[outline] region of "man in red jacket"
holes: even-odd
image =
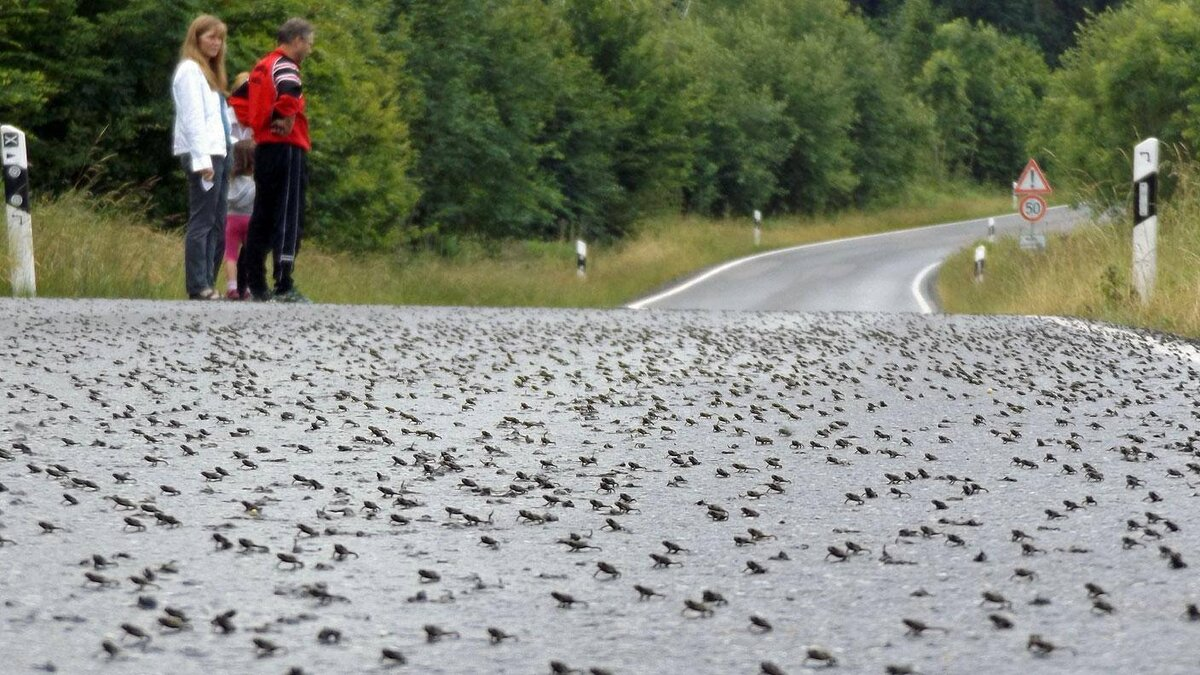
[[[294,285],[292,274],[303,228],[307,182],[307,154],[311,148],[299,64],[312,52],[315,30],[305,19],[293,18],[286,21],[278,31],[278,47],[255,65],[250,77],[248,115],[255,142],[255,178],[257,194],[246,240],[238,264],[245,272],[247,285],[253,299],[262,301],[273,299],[282,302],[307,302]],[[265,274],[265,257],[268,250],[273,252],[274,296],[268,289]]]

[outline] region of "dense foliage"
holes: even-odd
[[[917,88],[936,115],[942,133],[939,146],[941,161],[978,179],[1002,183],[1022,161],[1029,132],[1033,128],[1040,99],[1050,73],[1042,59],[1019,40],[1004,36],[987,24],[971,24],[962,18],[937,27],[933,37],[931,51],[916,80]]]
[[[973,22],[985,22],[1007,34],[1027,38],[1038,44],[1047,60],[1054,63],[1059,55],[1073,44],[1076,26],[1090,15],[1122,4],[1125,0],[932,0],[932,5],[943,20],[963,18]],[[860,8],[867,16],[886,19],[900,12],[908,0],[851,0],[851,4]]]
[[[289,15],[307,15],[318,27],[317,50],[304,67],[314,135],[311,233],[338,249],[377,249],[423,241],[449,243],[463,235],[492,238],[622,237],[639,216],[663,210],[711,215],[824,211],[886,202],[917,182],[950,175],[1001,185],[1012,179],[1030,152],[1055,158],[1063,172],[1083,169],[1117,177],[1121,152],[1141,132],[1194,143],[1199,74],[1195,4],[1183,0],[999,0],[984,3],[944,0],[334,0],[0,0],[0,120],[29,130],[36,189],[53,191],[80,183],[102,189],[147,189],[164,224],[178,222],[184,199],[180,166],[170,154],[172,112],[168,84],[187,22],[203,10],[214,11],[230,25],[229,74],[248,69],[273,46],[274,27]],[[1112,6],[1089,20],[1072,50],[1077,21]]]
[[[1053,162],[1072,182],[1083,187],[1098,188],[1098,197],[1112,202],[1126,196],[1131,179],[1130,156],[1136,142],[1153,135],[1164,143],[1164,160],[1192,155],[1200,143],[1200,49],[1200,7],[1188,0],[1133,0],[1123,9],[1101,15],[1082,28],[1079,45],[1064,56],[1062,67],[1052,78],[1042,109],[1037,143],[1052,155]]]

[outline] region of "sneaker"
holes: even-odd
[[[293,288],[285,292],[275,294],[274,299],[275,302],[284,303],[311,304],[311,301],[302,294],[297,289]]]
[[[234,300],[239,301],[244,299],[242,294],[235,288],[228,290],[225,296],[226,300]]]
[[[190,293],[188,297],[192,300],[214,300],[220,297],[213,289],[209,288],[195,293]]]
[[[265,291],[258,293],[252,291],[248,291],[249,300],[256,302],[272,302],[274,299],[272,295],[269,291]]]

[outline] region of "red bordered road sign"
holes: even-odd
[[[1019,195],[1035,195],[1048,194],[1054,192],[1040,167],[1035,160],[1031,158],[1022,172],[1020,177],[1017,182],[1014,192]]]
[[[1047,203],[1043,198],[1037,195],[1026,195],[1021,198],[1019,209],[1020,214],[1024,219],[1031,223],[1035,223],[1039,221],[1044,217],[1047,210]]]

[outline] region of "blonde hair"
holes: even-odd
[[[227,34],[226,25],[214,16],[205,14],[199,16],[193,20],[189,27],[180,52],[181,59],[188,59],[194,61],[200,66],[201,70],[212,89],[223,94],[228,94],[227,85],[228,80],[225,65],[226,46],[223,42],[220,52],[213,59],[206,58],[200,48],[200,37],[214,30],[218,31],[224,38]]]

